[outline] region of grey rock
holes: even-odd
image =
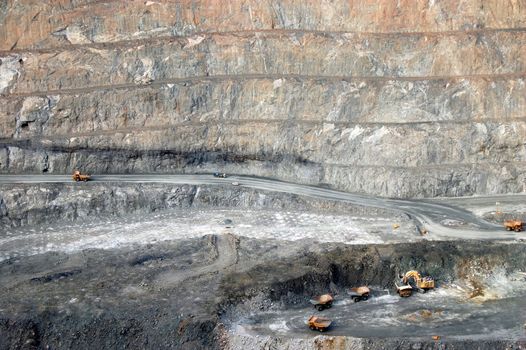
[[[0,57],[0,94],[8,93],[14,86],[18,79],[20,75],[20,69],[21,65],[20,61],[22,56],[14,54],[8,56]]]

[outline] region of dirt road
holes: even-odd
[[[210,242],[213,246],[213,263],[206,263],[202,266],[181,271],[180,270],[168,271],[157,276],[157,277],[154,283],[162,288],[170,288],[176,286],[189,278],[197,278],[203,275],[221,271],[237,263],[237,258],[236,237],[227,232],[219,235],[210,236],[211,242]]]
[[[243,176],[233,176],[226,178],[215,178],[210,175],[97,175],[92,177],[92,181],[102,182],[131,183],[159,183],[205,185],[229,185],[233,182],[237,182],[243,187],[294,194],[316,198],[347,202],[352,204],[396,210],[407,214],[415,221],[418,227],[425,229],[430,233],[426,236],[429,240],[438,239],[489,239],[508,240],[522,238],[525,234],[505,231],[501,226],[487,221],[477,216],[462,207],[469,207],[470,203],[494,205],[497,201],[521,204],[526,200],[526,195],[514,195],[506,196],[502,195],[479,197],[471,197],[456,201],[432,200],[408,200],[390,199],[360,194],[349,193],[311,186],[291,183],[269,179]],[[0,184],[25,183],[37,184],[42,183],[54,183],[71,182],[70,176],[62,175],[1,175]],[[450,226],[451,222],[458,223]]]

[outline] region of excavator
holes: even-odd
[[[402,297],[410,297],[413,291],[421,291],[424,293],[431,289],[435,289],[435,282],[433,278],[429,277],[422,277],[417,270],[410,270],[403,276],[401,281],[402,285],[400,286],[396,285],[397,289],[397,293]]]

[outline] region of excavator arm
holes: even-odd
[[[421,279],[421,277],[418,271],[412,270],[407,272],[406,273],[402,280],[404,284],[407,284],[412,277],[417,284]]]

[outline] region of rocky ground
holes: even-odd
[[[524,315],[506,310],[520,310],[526,292],[524,244],[458,241],[427,241],[404,215],[386,211],[372,211],[347,204],[231,186],[212,186],[137,184],[114,185],[94,182],[82,184],[2,185],[4,212],[0,244],[3,255],[0,264],[0,348],[90,348],[303,349],[408,349],[419,348],[482,349],[519,348],[524,340]],[[304,318],[315,312],[308,303],[309,297],[329,291],[336,295],[337,302],[331,311],[336,323],[330,333],[321,337],[305,328]],[[436,277],[439,289],[426,295],[402,300],[392,294],[397,274],[413,268]],[[349,305],[347,288],[367,283],[374,289],[373,297],[359,306]],[[478,322],[490,322],[491,336],[483,336]],[[85,191],[76,197],[71,192],[78,185]],[[415,318],[425,317],[414,334]],[[396,220],[401,226],[397,230],[391,226]],[[430,338],[440,332],[440,342]],[[94,207],[105,213],[99,217]]]
[[[482,319],[501,332],[490,338],[479,338],[481,329],[469,329],[460,317],[438,321],[457,330],[449,334],[436,328],[433,322],[419,326],[426,330],[420,334],[410,334],[415,320],[403,319],[407,314],[384,315],[387,319],[401,317],[398,327],[409,332],[380,339],[352,337],[353,331],[346,331],[343,317],[334,327],[334,333],[322,338],[307,331],[303,318],[314,312],[308,307],[298,311],[304,317],[290,317],[296,328],[284,334],[279,330],[254,332],[239,331],[238,323],[247,324],[246,317],[271,311],[286,318],[287,312],[307,303],[311,295],[330,291],[343,293],[346,288],[365,283],[380,289],[393,291],[393,277],[400,271],[416,267],[435,276],[441,287],[452,281],[467,283],[470,278],[479,278],[504,265],[505,275],[511,275],[524,267],[524,245],[494,245],[482,248],[478,243],[426,243],[368,246],[340,246],[302,241],[292,245],[281,242],[229,236],[207,236],[200,238],[110,250],[90,249],[68,254],[52,252],[3,261],[0,266],[2,279],[1,320],[1,348],[115,348],[229,348],[233,349],[250,348],[316,348],[316,344],[324,344],[328,349],[333,342],[369,349],[380,349],[389,344],[394,348],[409,349],[420,343],[425,349],[437,346],[429,334],[440,333],[443,339],[440,343],[449,348],[480,349],[518,347],[523,336],[524,314],[499,314],[491,306],[492,301],[484,301],[477,309],[488,307]],[[505,294],[502,305],[516,310],[523,307],[520,299]],[[417,303],[414,313],[436,307],[415,298],[404,303]],[[451,302],[468,304],[467,312],[473,312],[469,307],[468,289],[464,297]],[[234,252],[227,260],[220,257],[231,253],[222,247],[221,239]],[[357,313],[373,316],[368,304]],[[379,317],[363,328],[387,321]],[[497,320],[507,320],[508,324],[503,329]]]
[[[311,349],[525,349],[525,245],[521,233],[500,233],[504,218],[525,218],[526,209],[516,194],[525,193],[526,174],[526,6],[523,0],[360,1],[234,0],[230,1],[58,0],[54,1],[0,0],[0,175],[34,175],[26,183],[0,182],[0,349]],[[438,290],[402,300],[392,294],[397,276],[410,268],[436,277]],[[322,336],[305,328],[305,317],[313,312],[307,301],[315,294],[328,292],[337,296],[334,308],[325,312],[336,321],[328,334]],[[235,181],[252,181],[251,186],[220,182],[154,178],[156,174],[206,174],[217,170],[240,175]],[[76,184],[34,177],[71,173],[76,168],[108,179]],[[372,299],[356,305],[349,302],[347,288],[363,284],[373,287]],[[294,184],[316,185],[355,193],[343,195]],[[126,182],[116,173],[143,176]],[[433,200],[398,199],[474,196]],[[479,196],[503,194],[489,201]]]

